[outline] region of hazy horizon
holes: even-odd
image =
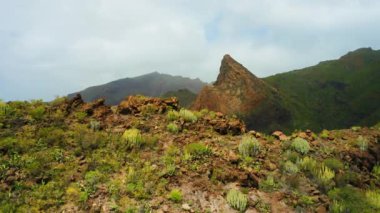
[[[380,21],[380,2],[365,0],[354,0],[334,1],[320,0],[311,2],[284,0],[286,1],[225,1],[151,1],[145,0],[136,2],[119,0],[109,1],[102,0],[90,1],[59,0],[54,2],[45,0],[33,1],[8,1],[0,0],[2,6],[0,10],[0,99],[7,100],[51,99],[58,95],[66,95],[95,85],[102,84],[122,78],[139,76],[156,71],[162,73],[200,79],[205,82],[211,82],[215,80],[219,70],[220,62],[224,54],[229,54],[260,78],[279,73],[314,65],[321,61],[336,59],[350,51],[363,47],[380,48],[380,30],[377,26]]]

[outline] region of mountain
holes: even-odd
[[[205,108],[227,114],[235,114],[244,119],[248,127],[258,130],[272,131],[281,127],[290,122],[289,111],[283,106],[284,101],[282,96],[279,91],[266,82],[252,74],[251,72],[242,65],[236,61],[229,55],[225,55],[222,60],[220,68],[220,72],[215,83],[212,85],[205,86],[198,95],[192,106],[193,109],[198,110]]]
[[[322,62],[314,66],[279,74],[261,79],[255,76],[243,66],[227,55],[222,60],[219,74],[215,83],[202,89],[193,105],[193,109],[200,109],[204,108],[229,114],[236,114],[246,122],[248,128],[268,132],[278,129],[289,132],[295,129],[310,129],[315,130],[345,128],[355,125],[372,126],[380,120],[380,51],[369,48],[362,48],[347,54],[336,60]]]
[[[197,94],[192,92],[187,89],[180,89],[176,91],[170,91],[162,95],[161,97],[166,98],[173,97],[177,97],[181,106],[188,108],[191,106],[191,105],[195,100],[197,96]]]
[[[279,74],[262,79],[281,92],[292,115],[292,122],[285,128],[292,129],[296,128],[301,129],[309,128],[314,130],[344,128],[356,125],[372,126],[380,120],[380,50],[373,50],[370,48],[362,48],[355,51],[350,52],[338,59],[322,62],[314,66],[289,72]]]
[[[163,74],[156,72],[144,75],[133,78],[127,78],[121,79],[107,83],[102,85],[90,87],[82,91],[68,95],[70,99],[78,93],[82,95],[83,100],[87,102],[95,100],[99,98],[103,98],[106,100],[106,104],[112,105],[116,105],[127,96],[132,95],[137,95],[137,94],[155,97],[161,96],[168,92],[172,91],[176,91],[180,89],[186,89],[194,93],[198,93],[205,83],[198,79],[192,79],[179,76],[172,76],[167,74]]]

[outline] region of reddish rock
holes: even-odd
[[[288,116],[283,116],[289,112],[279,104],[282,99],[280,95],[276,89],[261,79],[257,77],[241,64],[236,61],[229,55],[225,55],[222,60],[219,74],[215,83],[211,85],[206,86],[201,90],[193,104],[192,108],[196,110],[207,109],[217,112],[222,112],[223,114],[234,115],[238,114],[245,118],[248,125],[252,128],[264,128],[269,127],[269,123],[274,122],[280,123],[287,122]],[[252,112],[257,112],[256,109],[261,111],[257,114],[252,114]]]
[[[178,110],[179,106],[178,100],[174,97],[165,99],[158,98],[154,98],[139,96],[128,96],[128,98],[120,103],[118,106],[117,111],[121,114],[138,114],[142,112],[147,111],[155,113],[163,113],[170,109]]]
[[[288,138],[283,132],[279,131],[276,131],[272,133],[272,135],[281,141],[285,141],[289,139]]]

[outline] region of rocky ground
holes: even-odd
[[[176,98],[163,99],[131,96],[117,106],[109,107],[101,99],[87,104],[78,96],[70,100],[60,99],[51,103],[33,102],[1,103],[0,124],[0,212],[281,212],[373,212],[380,211],[380,158],[380,127],[355,127],[344,130],[324,131],[318,134],[311,131],[296,131],[290,135],[277,131],[270,135],[246,130],[244,123],[234,117],[206,110],[192,111],[180,109]]]

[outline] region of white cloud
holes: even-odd
[[[124,77],[134,76],[155,71],[184,76],[198,77],[206,81],[213,81],[217,77],[220,60],[224,53],[229,53],[259,77],[315,64],[322,60],[336,58],[348,51],[364,46],[380,47],[380,31],[377,26],[380,21],[380,2],[367,0],[322,0],[316,1],[286,0],[241,0],[237,1],[219,0],[202,1],[194,0],[163,0],[159,1],[149,0],[134,1],[124,0],[60,0],[10,1],[0,0],[0,99],[24,99],[39,98],[50,99],[55,95],[62,95],[94,85]]]

